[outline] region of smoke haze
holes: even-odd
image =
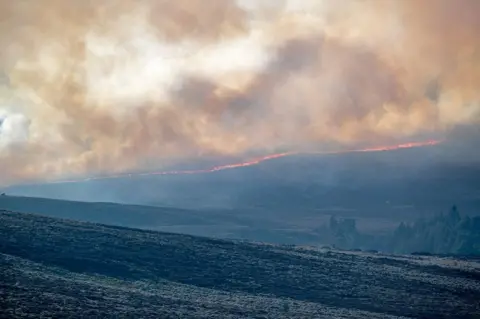
[[[470,135],[479,130],[458,128],[477,127],[480,117],[480,2],[475,0],[413,0],[275,1],[183,0],[171,1],[149,0],[84,1],[68,0],[0,1],[0,168],[4,185],[35,179],[43,180],[85,174],[110,173],[168,165],[182,159],[201,156],[238,155],[253,151],[306,147],[321,148],[332,143],[340,145],[375,144],[427,136],[444,137],[452,133],[457,138],[479,141]]]

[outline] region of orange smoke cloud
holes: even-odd
[[[116,172],[166,164],[181,158],[202,154],[219,155],[237,154],[257,149],[315,145],[320,148],[325,143],[353,144],[411,138],[423,134],[444,134],[459,125],[478,124],[480,108],[480,23],[477,17],[480,10],[480,3],[475,0],[441,1],[431,0],[344,1],[340,2],[315,1],[183,0],[179,1],[131,0],[93,2],[69,0],[41,0],[37,1],[8,1],[0,3],[0,73],[4,75],[0,81],[0,165],[4,184],[30,179],[56,178],[75,174]]]

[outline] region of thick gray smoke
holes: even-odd
[[[480,105],[480,2],[475,0],[442,1],[438,0],[413,0],[275,1],[183,0],[171,1],[149,0],[82,1],[72,0],[18,0],[0,2],[0,156],[1,184],[8,184],[33,179],[46,179],[103,172],[117,172],[154,165],[162,166],[184,158],[201,155],[234,155],[254,150],[307,145],[374,143],[415,137],[423,134],[444,135],[459,126],[478,125]]]

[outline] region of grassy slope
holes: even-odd
[[[36,314],[43,311],[57,318],[60,313],[75,316],[102,317],[119,315],[123,317],[203,317],[234,318],[243,317],[276,318],[283,316],[305,318],[370,318],[392,316],[418,316],[430,318],[473,318],[474,313],[480,314],[480,283],[479,264],[474,262],[437,260],[432,257],[397,257],[313,250],[228,241],[76,222],[20,213],[0,212],[0,261],[1,305],[5,315]]]

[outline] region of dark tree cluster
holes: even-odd
[[[356,220],[351,218],[342,219],[331,216],[329,224],[321,227],[316,230],[322,242],[329,244],[337,248],[344,249],[371,249],[371,236],[358,232],[356,225]]]
[[[357,229],[355,219],[338,219],[332,216],[328,225],[316,230],[324,242],[342,249],[356,249],[379,250],[390,253],[404,254],[419,253],[442,254],[480,255],[480,217],[461,216],[454,205],[447,214],[442,213],[429,218],[421,218],[410,224],[402,222],[392,233],[378,236],[360,233]]]
[[[392,234],[387,249],[395,253],[402,253],[425,252],[437,254],[449,254],[476,255],[480,254],[480,217],[461,216],[454,205],[447,214],[439,214],[430,219],[419,219],[412,224],[401,223]]]

